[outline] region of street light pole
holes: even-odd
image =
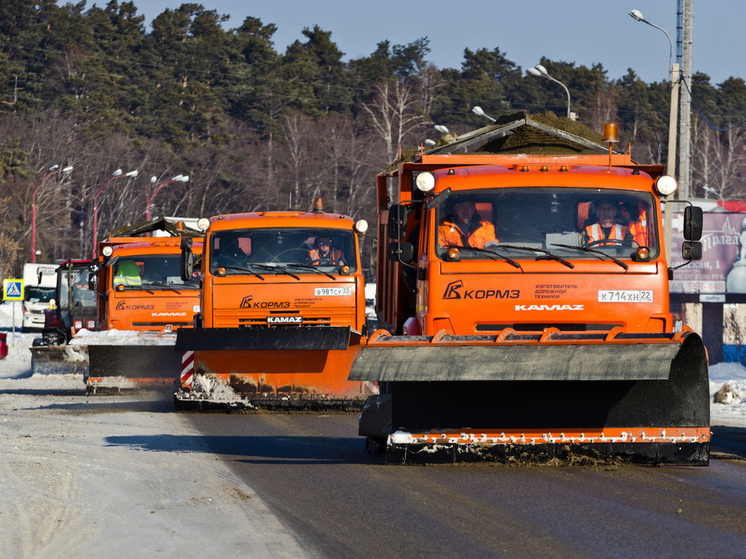
[[[158,181],[156,176],[151,177],[148,189],[148,193],[146,203],[146,220],[150,221],[151,217],[150,208],[151,202],[161,188],[169,184],[176,182],[186,183],[189,182],[189,175],[179,175],[174,176],[170,179],[161,182],[156,185],[151,195],[150,192],[150,188]]]
[[[98,209],[97,202],[104,189],[114,180],[118,178],[127,177],[133,178],[138,176],[138,170],[131,171],[123,175],[121,169],[117,169],[108,180],[102,181],[98,189],[94,198],[93,220],[92,229],[92,257],[96,259],[97,237],[97,217]]]
[[[69,166],[59,170],[59,165],[54,165],[46,172],[41,174],[38,179],[32,197],[32,249],[31,262],[36,264],[36,220],[37,210],[35,201],[37,192],[50,176],[61,173],[68,173],[73,170],[73,166]]]
[[[567,118],[571,118],[571,99],[569,90],[565,84],[550,75],[544,66],[539,64],[534,67],[526,70],[531,75],[537,77],[545,77],[556,83],[557,83],[563,87],[566,93],[567,99]]]
[[[668,148],[666,170],[667,174],[675,178],[676,174],[677,123],[678,119],[679,93],[680,86],[679,75],[679,64],[673,62],[673,42],[669,34],[661,27],[645,19],[642,13],[638,10],[632,10],[628,13],[633,19],[644,23],[659,30],[665,34],[669,42],[669,75],[671,95],[670,104]],[[667,245],[667,264],[671,266],[672,256],[672,231],[673,211],[672,204],[667,203],[665,207],[664,226],[664,234]]]

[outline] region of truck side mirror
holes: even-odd
[[[93,263],[89,265],[89,268],[88,286],[91,291],[97,291],[97,285],[98,275],[101,269],[98,263]]]
[[[695,241],[684,241],[682,244],[682,256],[685,260],[689,261],[694,260],[702,260],[702,243]]]
[[[698,241],[701,239],[703,226],[703,213],[702,208],[694,206],[686,206],[684,213],[684,228],[683,232],[684,238],[688,241]]]
[[[406,235],[406,228],[407,206],[399,204],[393,205],[389,208],[388,221],[388,235],[389,239],[400,239]]]
[[[388,245],[387,256],[390,261],[399,262],[409,264],[415,260],[415,249],[412,243],[395,241]]]
[[[181,238],[181,251],[180,268],[182,281],[189,281],[193,279],[194,263],[194,255],[192,251],[192,238]]]

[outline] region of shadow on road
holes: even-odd
[[[148,451],[165,452],[181,451],[210,453],[222,456],[233,456],[238,461],[246,463],[267,465],[316,464],[370,464],[383,463],[383,457],[368,454],[364,448],[364,440],[358,437],[322,437],[292,436],[288,437],[268,436],[198,436],[151,435],[153,436],[115,436],[105,438],[106,443],[111,446],[129,446]]]
[[[713,453],[724,454],[723,458],[731,458],[735,456],[746,460],[746,428],[738,427],[712,426],[711,431],[712,435],[711,440],[711,450]]]

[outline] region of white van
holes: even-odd
[[[22,332],[39,332],[44,328],[45,322],[44,310],[49,307],[49,301],[54,298],[56,285],[56,270],[58,266],[53,264],[47,264],[25,263],[23,271],[24,292],[23,311],[23,319]]]

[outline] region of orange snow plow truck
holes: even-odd
[[[178,331],[176,348],[184,352],[180,385],[175,395],[177,409],[243,408],[282,409],[361,408],[366,397],[377,390],[374,383],[347,381],[352,362],[360,350],[360,338],[366,323],[363,275],[360,264],[358,234],[366,231],[367,223],[323,211],[323,203],[319,198],[313,211],[262,212],[216,216],[202,226],[206,229],[202,265],[202,308],[194,329]],[[191,275],[191,251],[188,240],[184,245],[184,278]]]
[[[194,245],[194,252],[201,255],[201,232],[179,225],[170,236],[112,236],[99,243],[96,284],[98,301],[97,320],[99,331],[81,334],[75,342],[88,346],[89,368],[85,379],[88,392],[167,386],[171,387],[178,378],[182,357],[175,349],[175,332],[181,328],[191,328],[195,314],[199,313],[199,277],[191,277],[187,280],[181,279],[181,238],[199,236]],[[127,230],[131,234],[160,230],[155,221],[141,231]]]
[[[621,460],[652,464],[708,465],[710,436],[707,356],[700,336],[674,319],[669,310],[668,282],[673,273],[667,264],[660,202],[675,191],[676,182],[657,165],[639,165],[627,154],[611,150],[616,126],[605,127],[608,137],[550,113],[533,117],[521,113],[500,118],[495,124],[422,152],[377,177],[379,224],[377,306],[380,329],[362,342],[363,348],[351,371],[350,380],[379,382],[380,394],[367,399],[358,427],[370,451],[385,452],[387,463],[408,464],[468,462],[473,461],[578,463]],[[689,205],[685,212],[683,253],[686,260],[701,259],[702,211]],[[398,203],[389,206],[387,191],[398,194]]]

